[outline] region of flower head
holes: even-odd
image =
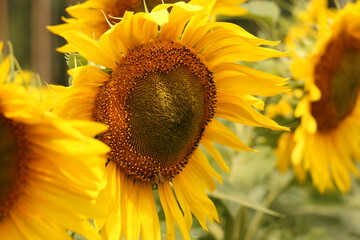
[[[217,118],[223,118],[237,123],[270,128],[279,130],[285,129],[259,113],[253,107],[262,108],[262,102],[251,95],[259,95],[270,96],[287,90],[285,79],[244,66],[234,61],[257,61],[285,54],[275,50],[261,47],[262,44],[273,45],[277,43],[259,39],[237,26],[229,23],[207,22],[214,1],[198,1],[203,7],[192,4],[178,3],[158,6],[150,13],[139,13],[125,12],[123,19],[102,35],[98,42],[79,32],[66,32],[61,34],[77,52],[97,66],[91,65],[69,70],[73,80],[71,87],[53,87],[62,95],[57,112],[64,117],[97,121],[109,125],[109,130],[97,137],[111,147],[107,167],[108,185],[99,198],[98,204],[107,206],[110,215],[104,219],[97,219],[96,224],[107,238],[116,238],[137,239],[141,236],[148,239],[160,239],[160,232],[158,214],[155,205],[154,193],[158,193],[166,218],[167,238],[174,239],[174,223],[178,225],[184,239],[188,239],[192,223],[192,215],[196,216],[204,230],[208,221],[218,220],[216,208],[205,192],[215,190],[215,179],[221,183],[221,177],[211,166],[200,145],[215,159],[224,171],[230,170],[212,142],[216,142],[238,150],[252,150],[245,145],[227,128]],[[166,9],[172,7],[170,15]]]
[[[292,40],[290,52],[293,56],[292,71],[295,78],[305,80],[305,94],[295,112],[296,116],[301,118],[301,124],[297,128],[293,137],[293,149],[290,162],[296,167],[298,178],[304,180],[307,172],[311,175],[313,183],[322,192],[337,187],[341,192],[349,191],[351,183],[350,174],[359,175],[353,159],[360,159],[360,140],[358,119],[360,108],[359,96],[360,84],[359,70],[360,58],[360,2],[355,4],[349,3],[346,7],[335,14],[324,6],[316,11],[317,15],[311,15],[314,8],[311,4],[309,14],[305,16],[311,16],[312,21],[306,21],[302,26],[304,35],[296,35],[290,34],[288,40]],[[309,39],[313,43],[312,47],[300,48]],[[317,0],[313,4],[319,4]],[[279,144],[283,147],[287,144]]]
[[[98,123],[83,121],[70,121],[61,119],[46,111],[39,101],[28,94],[26,87],[17,82],[11,56],[6,56],[0,64],[0,205],[0,234],[2,239],[46,239],[50,236],[56,239],[71,239],[67,229],[78,233],[89,239],[100,239],[99,235],[87,219],[101,216],[101,211],[93,212],[94,204],[97,197],[105,182],[103,177],[105,161],[104,156],[108,151],[108,147],[100,141],[93,139],[94,135],[106,130],[106,126]]]

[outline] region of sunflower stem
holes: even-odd
[[[231,215],[228,211],[229,210],[225,210],[224,213],[225,222],[224,231],[224,240],[231,240],[233,230],[233,219]]]
[[[245,207],[241,207],[239,211],[238,218],[239,228],[235,230],[237,230],[238,235],[235,239],[243,240],[246,228],[247,217],[248,209]]]
[[[10,41],[6,42],[8,43],[9,55],[9,56],[11,59],[10,70],[7,81],[9,82],[10,81],[12,76],[14,76],[15,69],[14,65],[15,67],[15,60],[16,60],[14,56],[13,47],[12,43]]]
[[[226,225],[224,231],[224,240],[243,240],[243,238],[245,231],[246,227],[245,225],[247,217],[247,208],[242,206],[241,206],[239,210],[235,216],[233,216],[229,213],[226,214]]]
[[[244,240],[253,240],[257,230],[259,226],[264,215],[264,213],[257,211],[253,217],[251,222],[250,223],[248,230],[246,233]],[[273,191],[271,191],[264,200],[262,205],[268,207],[276,198],[277,195],[278,194]]]
[[[15,76],[16,69],[19,72],[23,78],[23,83],[25,87],[28,87],[25,81],[25,78],[24,78],[22,69],[19,63],[15,57],[14,55],[13,46],[11,42],[9,41],[8,40],[9,55],[11,58],[11,67],[8,79],[8,81],[12,80],[11,78]]]
[[[146,1],[144,0],[143,0],[144,8],[145,12],[148,13],[149,13],[149,11],[147,7]]]
[[[270,206],[273,201],[277,199],[277,197],[281,194],[282,190],[286,188],[292,180],[293,179],[293,175],[289,174],[291,175],[286,175],[280,178],[282,179],[278,182],[280,184],[274,184],[269,193],[265,198],[262,203],[263,206],[267,208]],[[253,240],[255,236],[257,229],[258,229],[264,215],[264,213],[260,211],[257,211],[253,217],[250,223],[244,239],[245,240]]]

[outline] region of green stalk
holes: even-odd
[[[290,183],[293,178],[292,174],[291,177],[288,177],[284,179],[281,186],[271,188],[269,193],[263,201],[262,204],[265,208],[267,208],[271,205],[273,201],[277,199],[277,198],[285,187]],[[254,240],[255,235],[257,230],[259,227],[264,215],[264,213],[260,211],[257,211],[251,221],[249,225],[249,227],[246,233],[244,240]]]

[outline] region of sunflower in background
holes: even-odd
[[[295,116],[301,118],[301,123],[296,129],[294,134],[287,133],[280,138],[278,153],[279,158],[278,165],[280,169],[286,170],[290,164],[294,167],[297,178],[303,182],[306,178],[306,173],[309,172],[314,185],[322,192],[337,188],[342,192],[348,192],[351,186],[351,174],[359,177],[359,172],[354,160],[360,160],[360,93],[360,2],[347,4],[342,10],[335,12],[327,8],[327,1],[312,1],[308,11],[304,15],[303,24],[297,27],[300,31],[290,31],[287,42],[292,59],[291,70],[295,78],[304,81],[305,87],[305,92],[296,109]]]
[[[63,24],[48,27],[49,30],[56,34],[60,34],[66,31],[75,30],[83,32],[88,36],[96,40],[114,24],[120,21],[126,11],[139,12],[147,12],[152,10],[157,5],[162,3],[169,4],[177,2],[177,0],[145,0],[88,0],[83,3],[66,8],[67,13],[73,18],[63,18],[65,23]],[[241,7],[239,5],[247,0],[218,0],[215,5],[212,11],[212,16],[221,15],[239,16],[247,13],[247,10]],[[75,49],[69,49],[67,45],[57,49],[61,52],[70,52]],[[183,2],[189,2],[189,0]]]
[[[248,1],[246,0],[217,0],[212,10],[211,15],[216,17],[216,16],[220,15],[233,16],[240,16],[248,13],[248,10],[239,5],[243,3]]]
[[[46,111],[39,101],[29,96],[28,89],[19,83],[22,74],[26,83],[32,74],[14,71],[12,56],[1,57],[0,70],[0,150],[1,154],[0,163],[0,234],[2,239],[65,239],[72,239],[67,230],[76,232],[89,239],[102,239],[87,219],[101,216],[101,209],[94,210],[94,204],[100,190],[104,185],[104,168],[105,160],[104,156],[108,151],[108,147],[101,142],[93,139],[94,135],[106,130],[106,126],[98,123],[82,121],[70,121],[61,119]],[[4,43],[0,43],[1,50]]]
[[[259,45],[274,45],[278,43],[257,38],[236,25],[228,23],[207,22],[215,1],[206,0],[157,6],[151,13],[139,13],[125,12],[122,21],[116,24],[97,41],[81,32],[65,32],[61,34],[73,49],[94,64],[71,69],[72,85],[68,87],[52,86],[59,95],[57,113],[66,118],[91,120],[107,124],[110,130],[96,137],[111,147],[106,170],[108,179],[107,187],[100,194],[98,204],[108,208],[108,217],[94,221],[106,239],[161,239],[161,234],[155,196],[159,197],[166,220],[166,239],[175,239],[175,223],[180,230],[184,239],[188,239],[192,224],[192,214],[196,217],[203,228],[207,229],[207,221],[218,220],[216,208],[205,192],[215,190],[215,179],[221,183],[221,176],[213,169],[199,144],[213,157],[224,171],[230,170],[214,145],[213,141],[237,150],[252,151],[218,120],[222,118],[237,123],[280,130],[286,129],[262,115],[253,107],[262,109],[264,103],[251,95],[272,96],[288,90],[285,79],[274,75],[255,70],[234,62],[239,61],[254,62],[273,57],[285,56],[282,52],[262,47]],[[171,12],[166,11],[171,6]]]

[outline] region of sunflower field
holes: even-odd
[[[0,238],[6,240],[38,239],[101,240],[355,240],[360,239],[360,180],[360,0],[354,0],[96,0],[0,0]]]

